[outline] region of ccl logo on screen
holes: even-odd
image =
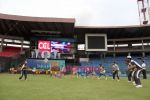
[[[38,41],[38,49],[41,50],[46,50],[50,51],[50,46],[51,48],[50,41]]]

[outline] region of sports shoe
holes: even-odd
[[[133,85],[136,85],[135,81],[131,83],[133,83]]]
[[[136,88],[140,88],[144,86],[141,85],[137,85]]]

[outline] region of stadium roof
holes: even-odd
[[[118,26],[113,27],[115,26],[105,27],[94,27],[76,26],[75,29],[75,33],[77,33],[78,38],[80,42],[83,42],[83,38],[86,32],[87,33],[107,33],[107,37],[108,39],[112,39],[127,38],[135,38],[146,37],[150,37],[150,26],[146,25],[148,26],[120,26],[116,27]]]
[[[2,35],[6,35],[17,36],[24,37],[26,39],[30,39],[31,36],[40,35],[61,35],[66,36],[71,35],[73,34],[75,19],[67,18],[49,18],[35,17],[19,16],[14,15],[0,14],[0,34]]]
[[[31,36],[43,36],[41,35],[50,36],[58,36],[56,35],[63,37],[73,37],[76,33],[78,38],[78,39],[81,43],[84,39],[84,34],[87,33],[107,33],[107,35],[108,39],[123,38],[127,38],[150,37],[150,27],[149,25],[145,26],[119,26],[101,27],[97,27],[79,26],[75,26],[75,19],[69,18],[56,18],[38,17],[33,17],[21,16],[2,14],[0,12],[0,35],[4,35],[15,36],[23,37],[27,40],[29,40]]]

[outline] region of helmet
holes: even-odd
[[[128,60],[129,59],[133,58],[131,56],[127,56]]]

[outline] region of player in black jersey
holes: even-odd
[[[143,87],[142,86],[141,82],[140,79],[139,75],[140,77],[140,73],[142,70],[142,66],[139,64],[134,60],[133,60],[131,56],[127,56],[127,59],[126,60],[128,64],[128,66],[129,66],[131,67],[127,69],[130,70],[132,70],[132,79],[134,80],[132,80],[134,84],[135,84],[137,88]],[[135,82],[136,83],[134,83],[134,82]]]
[[[132,80],[132,75],[133,69],[130,67],[132,67],[130,63],[127,63],[127,68],[128,66],[127,70],[128,82],[131,82]]]
[[[19,78],[20,81],[23,77],[24,76],[25,81],[27,78],[27,65],[26,67],[27,62],[25,61],[22,66],[21,69],[21,76]]]

